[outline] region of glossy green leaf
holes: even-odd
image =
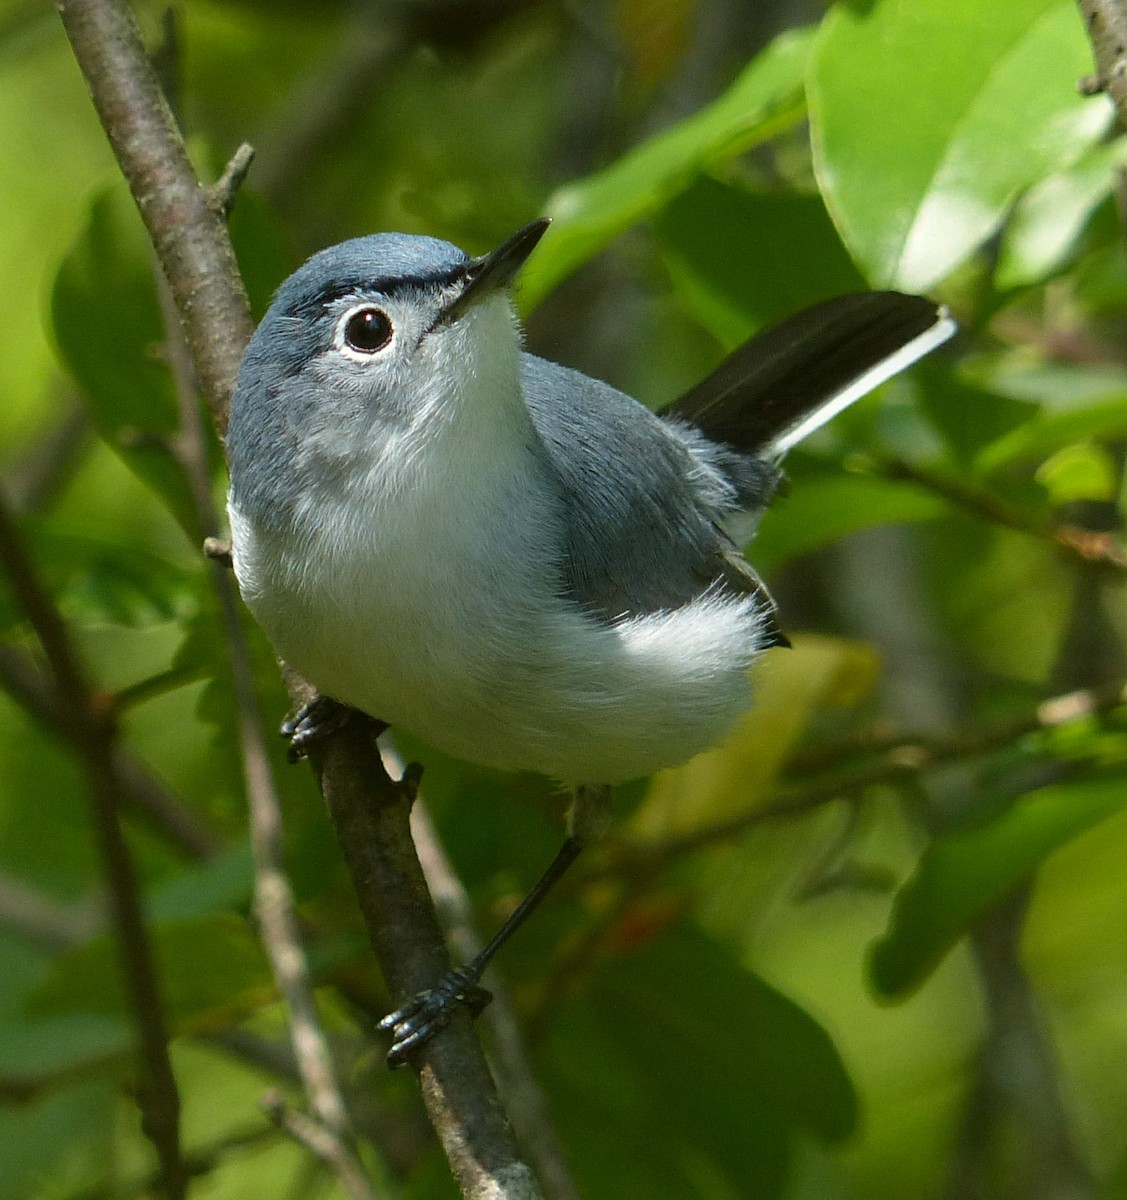
[[[901,997],[920,985],[976,919],[1034,873],[1043,860],[1060,846],[1123,808],[1127,797],[1121,778],[1051,785],[1029,793],[981,824],[941,835],[927,847],[914,874],[898,894],[887,932],[872,948],[869,967],[871,985],[883,998]]]
[[[1080,98],[1075,79],[1091,70],[1091,55],[1075,5],[1065,0],[1004,0],[986,5],[979,0],[876,0],[866,4],[837,4],[823,24],[812,59],[809,94],[816,167],[823,194],[847,245],[875,285],[915,290],[929,289],[965,260],[995,232],[1020,192],[1073,161],[1107,129],[1112,113],[1106,97]]]
[[[83,393],[98,433],[144,482],[156,491],[188,531],[195,527],[190,491],[168,444],[179,423],[172,381],[161,354],[164,338],[150,252],[140,221],[128,197],[116,186],[100,194],[91,205],[89,222],[59,268],[50,299],[54,333],[62,357]]]
[[[994,282],[999,289],[1023,287],[1044,280],[1064,266],[1094,209],[1114,192],[1118,173],[1127,162],[1127,138],[1119,138],[1110,144],[1098,146],[1066,168],[1043,179],[1020,198],[1007,225],[1000,244]]]
[[[1089,442],[1067,445],[1040,465],[1036,473],[1036,479],[1046,490],[1050,504],[1054,508],[1080,501],[1114,501],[1119,488],[1117,463],[1111,453],[1102,447]]]
[[[864,289],[865,283],[845,250],[819,196],[796,193],[754,191],[703,176],[662,211],[655,220],[655,232],[679,294],[695,318],[727,347],[732,349],[758,329],[829,297]]]
[[[678,124],[644,142],[601,171],[559,189],[548,200],[544,211],[554,222],[522,276],[520,298],[524,309],[530,309],[562,280],[631,225],[648,216],[690,184],[698,174],[759,144],[798,120],[803,112],[802,87],[813,31],[800,30],[783,33],[747,67],[723,96]]]

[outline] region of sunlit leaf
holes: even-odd
[[[845,241],[874,284],[923,291],[944,278],[995,232],[1014,199],[1025,189],[1066,166],[1104,133],[1112,116],[1107,97],[1083,98],[1076,93],[1075,80],[1091,70],[1091,54],[1074,4],[1059,0],[1012,0],[984,5],[978,0],[877,0],[868,4],[837,4],[823,23],[811,63],[810,110],[819,183]]]
[[[888,998],[902,996],[921,984],[976,918],[1031,876],[1042,861],[1057,848],[1123,808],[1127,798],[1121,778],[1052,785],[1030,792],[982,824],[940,835],[926,849],[915,872],[898,894],[888,931],[873,948],[870,960],[870,980],[877,993]]]

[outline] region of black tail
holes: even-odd
[[[733,352],[714,372],[664,411],[691,422],[710,438],[763,457],[777,457],[872,389],[935,349],[953,335],[957,326],[945,309],[923,297],[888,291],[841,296],[810,308],[757,335]]]

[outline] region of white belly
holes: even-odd
[[[388,722],[457,757],[498,768],[534,770],[567,782],[611,783],[686,760],[716,742],[750,703],[746,672],[758,647],[758,616],[750,599],[703,598],[684,608],[606,626],[560,596],[549,549],[536,540],[548,517],[528,511],[528,487],[517,475],[504,487],[493,478],[475,494],[469,483],[456,511],[436,492],[433,507],[421,493],[395,506],[393,526],[377,511],[360,529],[322,498],[303,538],[264,533],[233,508],[230,512],[237,574],[244,598],[284,659],[320,691]]]

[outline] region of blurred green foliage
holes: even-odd
[[[433,233],[480,252],[541,212],[556,218],[521,286],[531,348],[607,378],[660,407],[753,331],[807,303],[864,286],[931,290],[964,326],[958,343],[837,420],[789,460],[790,492],[766,518],[750,553],[777,589],[796,647],[761,664],[758,706],[723,747],[622,793],[617,841],[501,960],[582,1196],[815,1199],[955,1196],[973,1169],[984,1196],[1049,1198],[1069,1170],[1078,1196],[1127,1197],[1127,813],[1127,728],[1116,691],[1127,676],[1120,530],[1127,423],[1127,255],[1115,195],[1126,154],[1107,97],[1077,94],[1091,57],[1072,0],[843,0],[821,17],[809,3],[701,0],[371,5],[181,0],[170,79],[200,172],[212,179],[242,139],[260,152],[231,222],[255,311],[306,253],[344,237],[387,227]],[[160,821],[127,811],[170,1023],[189,1151],[218,1149],[191,1194],[210,1199],[343,1193],[256,1112],[267,1086],[301,1097],[244,1035],[285,1046],[284,1021],[249,912],[253,883],[225,654],[175,443],[178,419],[152,260],[54,14],[27,0],[0,4],[0,395],[0,474],[36,563],[97,684],[121,706],[122,746],[206,832],[193,852]],[[42,665],[21,611],[0,584],[0,1199],[139,1195],[154,1166],[131,1099],[131,1039],[81,777],[64,737],[29,706],[9,664]],[[324,1017],[358,1108],[367,1159],[391,1195],[450,1195],[409,1078],[387,1076],[372,1025],[387,1003],[313,779],[285,765],[279,745],[273,764],[285,803],[287,863],[305,922]],[[561,799],[547,781],[491,775],[407,744],[426,764],[425,798],[488,929],[538,873],[558,839]],[[249,625],[264,719],[278,720],[286,702],[268,645]],[[1009,1037],[1025,1047],[1024,1073],[994,1051]],[[138,9],[153,45],[163,37],[160,8]]]

